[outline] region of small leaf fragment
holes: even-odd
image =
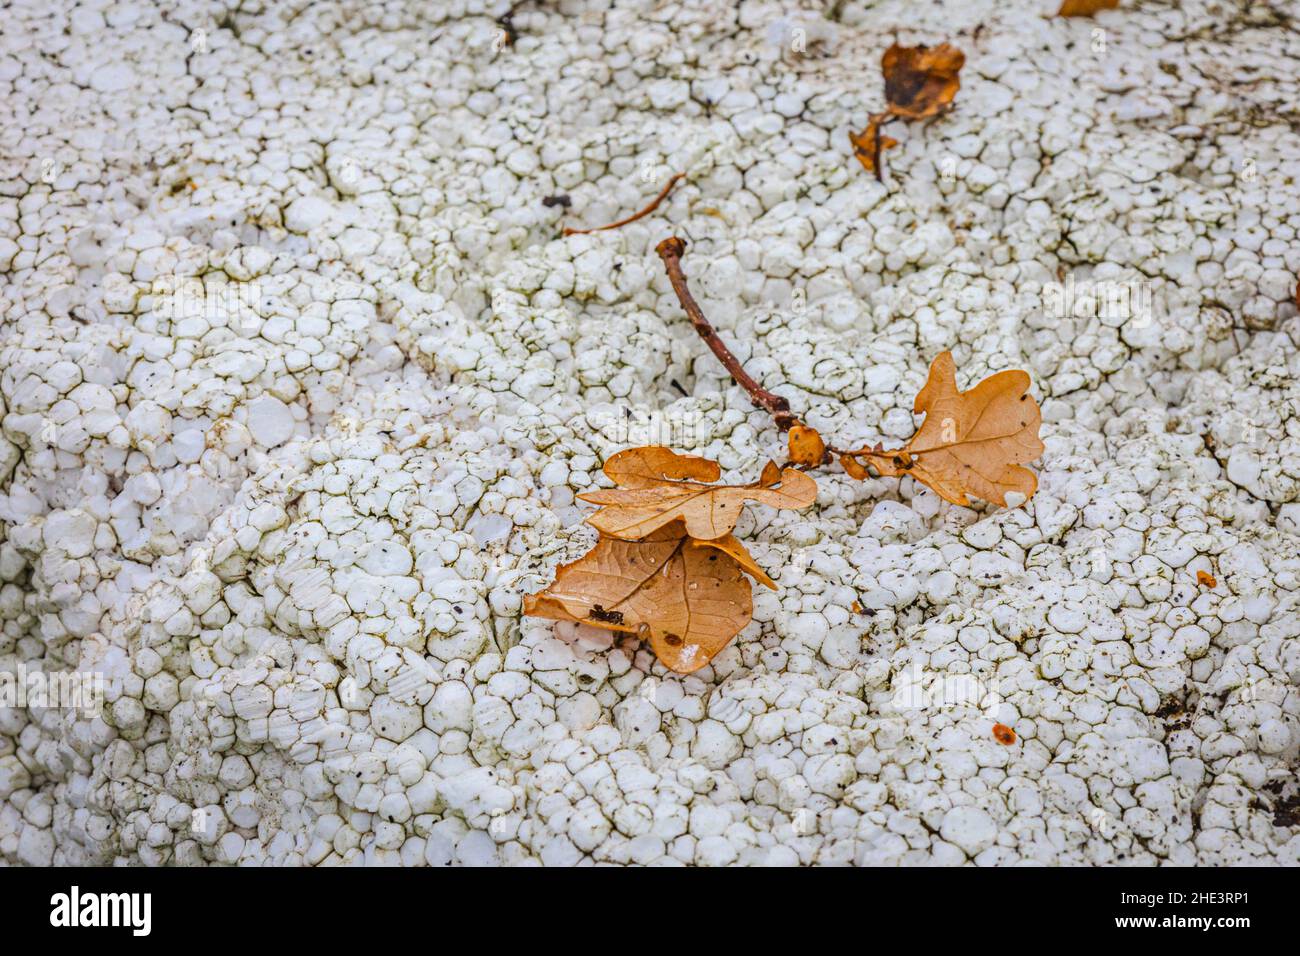
[[[865,480],[871,477],[867,468],[850,455],[842,455],[839,459],[846,472],[852,477],[858,480]]]
[[[849,132],[849,138],[855,155],[865,170],[880,179],[883,175],[879,157],[884,150],[898,145],[898,140],[882,134],[881,125],[888,117],[887,113],[871,114],[867,125],[861,133]]]
[[[789,458],[792,463],[808,467],[813,467],[821,464],[825,456],[826,446],[817,430],[803,424],[792,426],[788,433]]]
[[[1217,587],[1217,581],[1214,576],[1202,569],[1196,570],[1196,577],[1198,584],[1213,589]]]

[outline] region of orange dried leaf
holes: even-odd
[[[790,428],[788,435],[789,458],[792,463],[810,467],[821,465],[827,448],[819,433],[813,428],[803,425],[795,425]]]
[[[1118,0],[1064,0],[1058,13],[1058,17],[1067,17],[1090,16],[1101,10],[1117,8],[1119,4]]]
[[[885,94],[889,114],[910,119],[921,119],[936,115],[950,106],[960,86],[959,73],[965,62],[965,55],[954,46],[946,43],[933,47],[924,46],[906,47],[895,44],[886,51],[882,59],[882,70],[885,80]]]
[[[703,482],[716,482],[722,474],[718,463],[701,457],[677,453],[664,446],[647,446],[618,452],[606,461],[603,470],[607,477],[623,488],[647,488],[660,486],[665,481],[693,480]]]
[[[844,455],[839,459],[846,472],[852,477],[858,480],[865,480],[870,477],[869,473],[866,467],[849,455]]]
[[[1213,589],[1217,587],[1217,580],[1209,573],[1203,570],[1197,570],[1196,577],[1198,584]]]
[[[868,463],[882,475],[899,477],[909,474],[954,504],[969,505],[968,494],[1005,506],[1007,492],[1018,492],[1028,498],[1037,490],[1037,476],[1020,464],[1037,458],[1045,448],[1039,437],[1042,414],[1036,401],[1027,394],[1031,379],[1023,370],[1006,370],[990,376],[965,393],[957,390],[954,360],[946,350],[933,361],[927,381],[915,399],[914,412],[926,414],[922,426],[903,449],[885,450],[878,446],[847,453]],[[848,472],[858,478],[865,470],[860,460],[851,469],[848,458],[842,458]]]
[[[882,113],[870,115],[866,128],[860,133],[849,132],[850,142],[854,150],[854,154],[866,171],[874,175],[879,179],[881,175],[880,155],[884,150],[898,145],[898,141],[891,137],[883,135],[880,128],[887,115]]]
[[[657,656],[672,670],[686,674],[704,666],[748,624],[752,616],[752,591],[738,558],[758,570],[741,544],[729,535],[719,541],[701,542],[687,537],[681,521],[652,533],[643,541],[623,541],[603,536],[588,554],[558,570],[555,582],[541,593],[524,596],[525,615],[591,624],[604,629],[640,634],[649,639]]]
[[[603,506],[586,520],[604,534],[624,540],[640,540],[677,520],[683,521],[687,535],[700,540],[714,540],[732,532],[747,499],[777,507],[802,508],[814,503],[818,489],[812,478],[792,467],[777,472],[771,464],[759,482],[736,486],[707,484],[721,475],[717,463],[693,456],[679,455],[659,445],[622,451],[607,460],[605,474],[622,487],[582,493],[579,499]]]
[[[994,723],[992,730],[992,734],[996,741],[1004,745],[1009,746],[1013,745],[1017,739],[1015,732],[1009,727],[1000,723]]]

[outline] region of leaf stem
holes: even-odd
[[[602,226],[587,228],[578,228],[566,227],[563,231],[564,236],[585,234],[617,228],[638,220],[653,212],[669,194],[678,181],[685,177],[685,173],[678,172],[671,177],[658,195],[643,209],[621,220]]]

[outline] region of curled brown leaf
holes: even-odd
[[[746,485],[708,485],[720,475],[717,464],[706,459],[678,454],[659,445],[621,451],[607,460],[604,473],[622,487],[582,493],[579,499],[603,506],[586,520],[605,535],[626,540],[639,540],[675,521],[682,520],[688,536],[709,541],[731,533],[747,500],[784,508],[802,508],[812,504],[818,491],[814,480],[796,468],[787,468],[777,473],[769,466],[760,481]]]

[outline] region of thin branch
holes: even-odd
[[[911,449],[920,432],[904,448],[886,449],[878,442],[873,446],[847,451],[824,442],[813,428],[811,440],[801,432],[807,427],[790,409],[789,401],[765,389],[747,373],[740,361],[721,339],[690,292],[682,264],[687,243],[679,237],[671,236],[658,243],[656,249],[679,301],[696,331],[738,385],[746,391],[755,407],[767,410],[772,416],[779,432],[790,432],[789,448],[791,463],[797,461],[801,471],[830,464],[837,458],[847,474],[859,480],[870,478],[873,467],[878,476],[911,476],[928,486],[946,500],[958,504],[969,504],[965,490],[955,485],[945,486],[943,477],[937,473],[928,476],[924,468],[913,468],[919,465],[918,456],[951,447],[958,443],[950,442],[919,449]],[[941,367],[937,358],[931,366],[930,377],[918,397],[918,404],[934,382],[939,381],[938,389],[945,387],[935,374]],[[930,424],[935,402],[928,398],[923,409],[926,415],[926,425]],[[979,392],[980,384],[965,394],[956,389],[955,380],[946,385],[955,391],[958,398]],[[822,445],[821,461],[807,461],[816,445]],[[945,351],[946,373],[950,380],[953,376],[951,354]],[[1002,481],[1013,491],[1020,491],[1023,481]],[[1021,402],[1030,398],[1023,386],[1019,395]],[[995,485],[994,490],[1005,505],[1005,495]],[[1017,456],[1011,455],[1011,464],[1018,465]],[[1032,497],[1037,478],[1027,494]],[[1021,429],[1027,427],[1027,420],[1020,420]],[[992,383],[994,375],[983,381]],[[790,431],[797,426],[801,433]]]
[[[660,242],[655,249],[664,263],[668,277],[680,302],[696,331],[727,370],[735,382],[748,393],[754,405],[765,409],[772,415],[779,430],[783,432],[801,422],[791,411],[788,400],[764,389],[746,372],[741,363],[721,339],[692,296],[681,263],[685,250],[685,241],[674,236]]]
[[[638,220],[648,215],[656,209],[669,194],[678,181],[685,177],[685,173],[676,173],[670,179],[658,195],[643,209],[626,218],[607,225],[583,229],[567,227],[563,230],[563,236],[569,236],[579,234],[585,234],[617,228]]]

